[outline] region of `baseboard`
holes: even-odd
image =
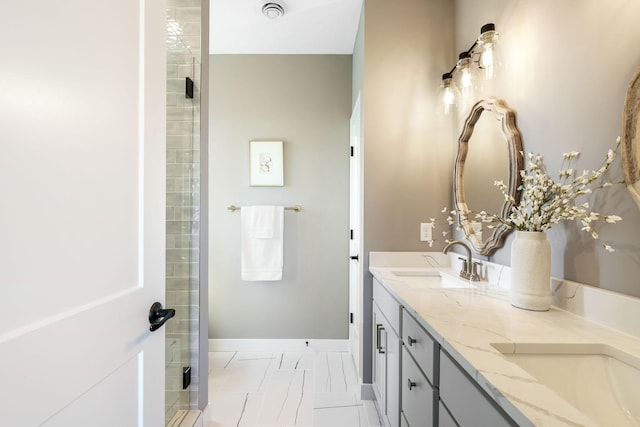
[[[338,340],[326,339],[227,339],[209,339],[209,351],[247,351],[270,352],[286,351],[297,352],[349,352],[349,339]]]
[[[362,385],[361,383],[361,389],[360,393],[361,393],[360,399],[363,400],[375,400],[375,394],[373,389],[372,384],[363,383]]]

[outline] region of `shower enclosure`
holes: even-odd
[[[176,317],[166,324],[166,384],[165,419],[168,426],[180,425],[189,410],[198,408],[199,296],[200,199],[200,108],[201,56],[200,47],[201,17],[200,0],[167,0],[167,124],[166,181],[166,306],[176,309]]]

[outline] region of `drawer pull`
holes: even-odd
[[[413,387],[416,387],[417,385],[417,383],[416,382],[412,382],[411,379],[408,379],[408,389],[411,391]]]
[[[410,336],[408,336],[408,345],[411,346],[417,342],[418,341]]]
[[[384,328],[382,324],[377,324],[376,327],[376,348],[379,354],[384,354],[385,352],[382,346],[381,341],[381,331],[384,331]]]

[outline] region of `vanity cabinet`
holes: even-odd
[[[445,351],[440,351],[440,408],[439,427],[446,427],[453,426],[466,427],[489,426],[496,427],[502,427],[517,426],[517,424],[500,409],[496,405],[466,372],[456,364]]]
[[[493,400],[451,357],[412,315],[410,310],[404,309],[379,281],[373,280],[373,389],[385,427],[476,427],[480,426],[507,427],[517,425]]]
[[[372,376],[374,393],[382,416],[389,427],[400,427],[400,365],[401,351],[400,328],[400,305],[384,288],[375,278],[373,284],[373,369]]]

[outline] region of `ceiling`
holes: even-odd
[[[362,6],[362,0],[210,0],[210,54],[352,54]],[[276,19],[269,19],[262,15],[261,8],[268,1],[281,4],[284,8],[284,15]]]

